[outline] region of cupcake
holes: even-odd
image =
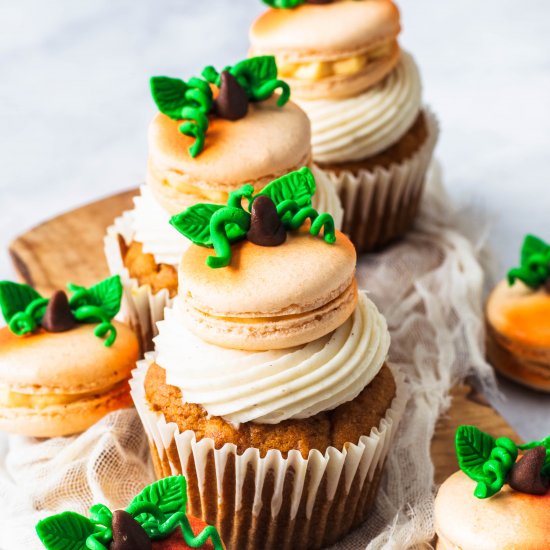
[[[129,390],[128,379],[139,354],[139,343],[133,331],[127,326],[112,320],[120,308],[122,289],[120,278],[115,276],[89,288],[68,285],[73,294],[69,300],[64,291],[57,291],[49,299],[41,296],[31,287],[7,281],[0,281],[0,305],[7,327],[0,328],[0,430],[35,437],[57,437],[83,432],[111,411],[132,406]]]
[[[187,503],[186,480],[181,476],[173,476],[147,486],[136,496],[125,510],[112,511],[102,503],[91,506],[89,518],[70,511],[44,518],[36,525],[36,532],[46,550],[69,550],[89,548],[96,550],[180,550],[201,548],[205,550],[224,550],[224,546],[215,527],[207,525],[199,519],[187,515],[186,508]]]
[[[529,235],[525,238],[521,254],[521,266],[509,271],[508,280],[500,282],[490,295],[486,306],[487,352],[488,360],[497,371],[508,378],[533,389],[550,392],[550,245],[535,236]]]
[[[397,7],[389,0],[330,1],[264,0],[273,7],[261,15],[251,27],[250,38],[252,55],[275,55],[280,74],[291,86],[293,98],[307,113],[312,123],[313,161],[329,174],[338,191],[344,207],[343,231],[348,234],[359,252],[375,250],[406,233],[412,225],[418,211],[427,172],[438,135],[438,124],[431,112],[423,106],[420,74],[413,57],[399,48],[400,17]]]
[[[149,155],[146,182],[135,202],[135,208],[118,219],[108,230],[105,244],[107,258],[111,271],[121,275],[125,286],[125,315],[141,337],[143,349],[150,349],[156,329],[155,322],[162,318],[164,308],[178,292],[177,266],[182,254],[191,242],[168,225],[170,217],[199,202],[225,204],[229,194],[245,184],[251,184],[257,192],[274,179],[305,166],[312,166],[310,121],[301,109],[290,101],[287,83],[277,79],[277,69],[273,57],[262,57],[243,61],[218,73],[212,66],[203,70],[203,78],[193,78],[186,82],[166,77],[154,77],[151,81],[152,95],[159,109],[149,128]],[[317,181],[316,207],[330,212],[339,226],[343,213],[339,199],[329,178],[321,169],[313,168]],[[272,95],[280,89],[281,95]]]
[[[216,526],[229,549],[320,548],[332,544],[368,518],[405,399],[402,378],[385,364],[390,342],[386,321],[364,293],[358,292],[355,277],[356,252],[348,238],[334,228],[334,220],[326,213],[320,214],[310,205],[315,188],[311,171],[307,167],[276,180],[258,193],[249,185],[230,197],[228,206],[195,205],[174,218],[171,223],[193,241],[180,262],[178,296],[161,321],[154,351],[139,363],[131,382],[133,398],[149,438],[157,477],[184,474],[189,481],[189,506],[191,513]]]
[[[540,442],[533,442],[518,446],[508,438],[495,439],[473,426],[460,426],[456,434],[456,446],[460,470],[445,481],[440,488],[435,501],[435,528],[438,539],[437,550],[500,550],[509,549],[536,550],[548,548],[550,539],[550,437]]]

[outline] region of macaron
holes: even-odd
[[[293,9],[269,9],[256,20],[250,31],[251,55],[275,55],[280,76],[290,85],[295,96],[304,99],[341,98],[357,95],[383,79],[396,65],[401,54],[397,39],[400,29],[400,16],[397,7],[389,0],[362,0],[358,1],[342,1],[319,4],[303,4]]]
[[[520,256],[520,265],[508,272],[508,280],[500,282],[491,293],[488,299],[485,313],[487,332],[487,358],[494,368],[507,378],[534,389],[550,392],[550,245],[534,235],[527,235],[524,240]]]
[[[178,129],[181,123],[161,113],[156,115],[149,128],[149,155],[146,182],[158,202],[169,214],[173,215],[198,202],[208,202],[225,203],[229,193],[245,184],[251,184],[258,190],[276,178],[311,163],[311,128],[306,114],[296,105],[290,102],[279,108],[275,97],[262,102],[250,104],[247,116],[236,122],[214,116],[210,122],[203,151],[194,159],[188,151],[194,139],[183,134]]]
[[[440,488],[435,501],[435,527],[438,540],[436,549],[441,550],[501,550],[505,549],[540,550],[548,547],[550,540],[550,492],[543,495],[533,495],[517,492],[507,485],[496,495],[488,499],[479,499],[474,496],[475,482],[462,471],[458,471],[445,481]]]
[[[434,509],[435,529],[438,539],[437,550],[471,550],[538,549],[547,548],[550,540],[550,472],[547,461],[550,454],[550,438],[517,445],[510,437],[494,437],[472,425],[460,425],[455,433],[455,449],[460,470],[448,478],[441,486],[436,496]]]
[[[288,348],[312,341],[333,331],[351,316],[357,303],[357,284],[355,278],[356,253],[354,247],[345,235],[337,231],[335,244],[328,244],[319,237],[312,237],[305,226],[298,231],[289,232],[283,246],[263,247],[246,240],[233,245],[231,265],[222,269],[212,269],[205,264],[212,251],[193,245],[184,253],[179,272],[179,299],[187,314],[186,322],[189,329],[205,341],[224,347],[252,350],[264,350]]]
[[[505,280],[498,284],[489,297],[486,308],[487,342],[487,356],[491,365],[505,377],[534,389],[550,392],[550,293],[542,288],[534,291],[518,280],[512,287]]]
[[[36,437],[53,437],[74,434],[85,430],[111,411],[131,406],[128,380],[140,353],[138,339],[128,326],[112,320],[119,310],[122,296],[122,283],[116,275],[88,288],[70,285],[71,299],[61,290],[46,298],[29,286],[8,281],[0,281],[0,308],[8,326],[0,328],[0,430]]]
[[[19,337],[15,335],[5,326],[0,332],[0,430],[36,437],[56,437],[82,432],[110,412],[122,408],[131,407],[128,380],[139,356],[139,348],[137,338],[128,326],[114,321],[117,332],[117,339],[111,347],[105,347],[94,334],[94,325],[82,324],[67,332],[52,333],[41,330],[30,335]]]

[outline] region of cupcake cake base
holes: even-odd
[[[155,354],[149,354],[139,364],[131,384],[134,402],[149,435],[156,473],[160,477],[182,473],[188,480],[189,512],[218,527],[228,549],[318,549],[334,543],[367,519],[375,497],[386,457],[405,407],[407,394],[402,375],[385,367],[357,399],[324,415],[341,421],[339,429],[329,430],[320,450],[314,448],[317,442],[300,450],[288,449],[284,452],[270,449],[268,432],[285,427],[258,426],[267,431],[256,438],[221,445],[222,438],[228,438],[227,430],[236,428],[217,423],[218,419],[195,415],[178,399],[169,399],[174,406],[167,415],[155,411],[147,397],[163,400],[162,391],[169,391],[154,366]],[[359,436],[356,443],[342,442],[364,430],[368,435]],[[378,406],[370,408],[369,399],[375,395]],[[239,450],[255,442],[255,446]],[[183,430],[186,425],[195,428]]]
[[[156,290],[149,281],[145,282],[133,276],[126,264],[130,248],[132,246],[134,233],[132,216],[134,211],[127,211],[121,216],[116,218],[112,226],[108,227],[104,242],[105,255],[110,272],[119,274],[123,283],[124,293],[120,314],[121,319],[128,323],[138,336],[142,352],[152,350],[152,339],[157,333],[156,322],[163,318],[164,309],[172,304],[172,297],[169,289],[163,288]],[[133,249],[133,254],[136,255],[137,249]]]
[[[413,126],[398,143],[375,156],[365,160],[338,164],[324,164],[320,165],[330,176],[338,191],[344,210],[344,219],[341,230],[348,235],[359,252],[368,252],[382,248],[392,241],[401,237],[411,228],[418,213],[425,184],[426,176],[439,133],[439,126],[436,118],[428,109],[424,109],[419,115]]]

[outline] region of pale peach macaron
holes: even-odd
[[[550,392],[550,292],[542,288],[535,291],[518,280],[511,287],[506,280],[499,283],[489,297],[486,308],[487,342],[487,352],[488,360],[495,369],[508,378],[534,389]]]
[[[139,355],[139,346],[137,338],[128,326],[114,321],[117,333],[116,341],[108,348],[94,334],[95,325],[83,324],[65,332],[47,332],[43,329],[25,336],[16,336],[6,327],[0,329],[0,430],[35,437],[50,437],[70,435],[84,431],[111,411],[132,406],[128,381]]]
[[[326,4],[304,4],[293,9],[269,9],[256,20],[250,31],[251,55],[275,55],[280,77],[287,81],[296,97],[307,99],[334,98],[355,96],[380,81],[394,69],[400,59],[400,51],[397,39],[400,29],[400,18],[398,8],[389,0],[363,0],[359,1],[338,1]]]
[[[278,247],[263,247],[244,240],[232,246],[231,265],[222,269],[212,269],[204,263],[212,250],[193,245],[184,254],[180,267],[179,297],[185,311],[184,321],[189,329],[203,340],[222,347],[250,350],[268,350],[288,348],[316,340],[338,328],[352,315],[357,303],[357,284],[355,278],[356,252],[348,238],[337,230],[335,243],[330,245],[320,238],[312,238],[305,226],[300,231],[288,233],[285,244]]]
[[[229,193],[246,184],[252,184],[258,192],[273,180],[311,163],[311,128],[306,114],[296,105],[291,102],[282,107],[277,106],[277,98],[273,97],[268,100],[250,104],[247,116],[235,122],[217,117],[211,119],[203,151],[195,159],[187,151],[195,139],[181,133],[178,128],[182,121],[176,121],[161,113],[157,114],[150,125],[148,135],[149,150],[146,182],[159,203],[169,214],[174,215],[194,204],[202,202],[226,203]]]
[[[435,501],[435,527],[438,540],[436,550],[542,550],[550,547],[550,491],[543,495],[533,495],[516,492],[507,485],[496,495],[487,499],[479,499],[474,496],[476,483],[460,470],[446,480],[440,488]]]

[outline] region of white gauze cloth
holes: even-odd
[[[483,276],[479,261],[480,250],[454,226],[452,220],[457,218],[441,188],[437,171],[432,171],[420,218],[414,231],[403,241],[381,254],[362,256],[358,266],[358,281],[387,318],[392,338],[389,358],[407,374],[413,394],[391,451],[371,520],[331,550],[402,549],[428,544],[433,536],[433,501],[435,489],[429,450],[437,419],[449,406],[449,389],[467,375],[476,374],[491,392],[494,383],[490,369],[483,358],[482,288]],[[0,462],[0,549],[5,550],[41,548],[34,531],[35,522],[48,515],[69,509],[85,514],[92,503],[101,502],[114,509],[125,507],[136,492],[154,480],[147,442],[137,415],[132,409],[113,413],[79,436],[46,440],[12,437],[8,440],[9,452],[3,451]]]

